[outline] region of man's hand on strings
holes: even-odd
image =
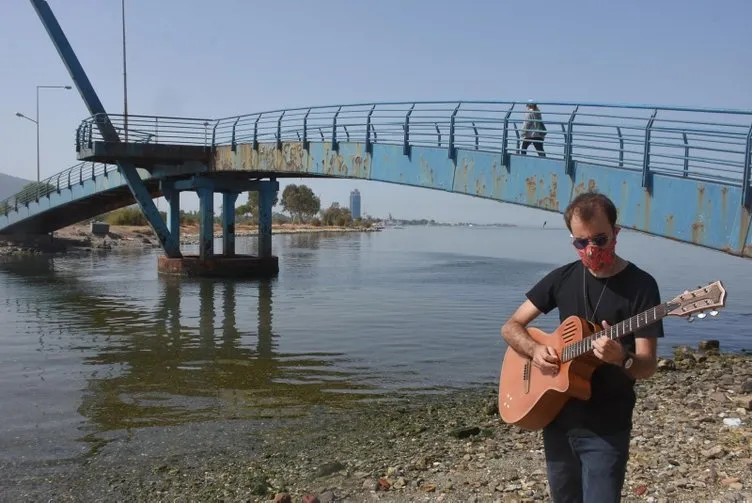
[[[623,346],[619,341],[611,340],[605,333],[604,335],[595,339],[593,343],[593,351],[596,357],[605,362],[621,366],[625,355]],[[602,321],[602,325],[604,329],[608,329],[610,326],[606,321]]]

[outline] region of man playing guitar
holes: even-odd
[[[589,400],[570,398],[555,419],[543,429],[543,440],[551,498],[556,503],[603,503],[619,501],[625,476],[632,425],[632,414],[636,400],[634,381],[654,375],[657,363],[656,350],[658,338],[664,336],[663,323],[659,321],[618,340],[601,337],[594,342],[594,355],[605,363],[597,368],[592,376],[592,394]],[[618,231],[616,206],[603,194],[587,192],[576,197],[565,210],[563,216],[580,259],[554,269],[529,290],[524,301],[501,329],[502,336],[511,347],[532,359],[532,363],[544,374],[555,375],[559,369],[559,356],[554,348],[536,342],[529,336],[526,327],[539,316],[558,308],[560,322],[572,315],[580,316],[605,328],[661,303],[658,285],[652,275],[614,253]]]

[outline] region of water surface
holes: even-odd
[[[242,419],[247,430],[268,427],[283,418],[303,417],[331,408],[358,407],[358,403],[495,383],[505,347],[498,328],[522,300],[525,291],[552,268],[576,257],[564,229],[408,227],[376,233],[276,235],[272,244],[280,259],[280,275],[272,281],[175,280],[156,275],[157,251],[108,252],[6,261],[0,265],[0,404],[0,465],[85,458],[109,449],[195,453],[199,446],[236,441],[227,425]],[[749,326],[752,314],[752,262],[712,251],[626,231],[619,235],[619,252],[656,276],[665,299],[720,278],[728,290],[728,306],[718,317],[689,324],[673,317],[665,321],[666,337],[659,345],[659,353],[669,355],[672,346],[714,337],[728,350],[752,349]],[[255,238],[243,238],[238,242],[239,252],[254,252]],[[536,323],[547,330],[556,327],[556,312]]]

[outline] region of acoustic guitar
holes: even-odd
[[[717,281],[692,291],[687,291],[668,302],[656,306],[605,329],[577,316],[569,316],[550,334],[534,327],[528,327],[529,334],[537,342],[555,348],[560,360],[559,372],[555,375],[545,375],[532,364],[532,360],[509,346],[503,359],[500,377],[498,403],[499,412],[503,421],[530,430],[541,429],[551,422],[570,398],[588,400],[591,395],[591,377],[596,368],[605,363],[592,353],[594,339],[605,335],[614,341],[669,316],[688,317],[691,322],[695,315],[701,319],[709,315],[716,316],[719,309],[725,307],[726,291],[721,282]]]

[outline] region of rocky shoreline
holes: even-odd
[[[158,248],[160,244],[150,227],[122,226],[111,226],[109,232],[102,236],[92,234],[86,226],[76,225],[58,231],[53,235],[39,235],[6,237],[0,236],[0,257],[57,254],[72,251],[119,250],[129,250]],[[323,227],[292,225],[273,226],[273,234],[347,233],[352,232],[373,232],[379,230],[374,228],[344,227]],[[197,229],[192,226],[181,229],[181,245],[197,245],[199,242]],[[256,229],[237,228],[235,237],[252,237],[258,234]],[[222,238],[221,232],[215,232],[215,238]]]
[[[188,455],[101,461],[90,459],[71,474],[39,480],[29,479],[4,488],[19,501],[27,497],[36,501],[52,496],[54,501],[113,501],[334,502],[397,501],[492,502],[548,501],[541,435],[502,423],[498,417],[496,384],[442,395],[415,396],[388,403],[365,403],[352,410],[329,411],[259,433],[260,442],[252,447]],[[622,502],[731,502],[752,501],[752,431],[749,414],[752,407],[752,356],[745,354],[721,354],[711,345],[702,350],[677,348],[673,359],[661,360],[660,371],[649,380],[638,382],[632,446]]]
[[[272,228],[272,235],[289,234],[335,233],[372,232],[377,232],[381,229],[376,228],[354,227],[327,227],[305,226],[277,226]],[[186,233],[181,235],[181,244],[195,245],[199,245],[199,237],[198,233]],[[240,230],[236,229],[236,238],[243,237],[254,237],[258,235],[258,230],[252,229]],[[214,236],[217,240],[222,238],[222,232],[215,232]]]

